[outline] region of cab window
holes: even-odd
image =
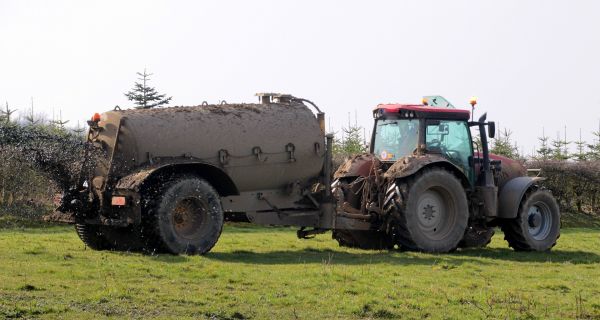
[[[374,153],[381,161],[393,161],[412,154],[417,147],[419,122],[418,120],[400,119],[396,120],[378,120],[375,129],[376,130],[373,148]]]
[[[469,157],[472,156],[472,146],[470,142],[468,127],[466,122],[462,121],[447,121],[441,120],[439,121],[427,121],[426,126],[425,138],[426,146],[429,152],[436,152],[440,153],[458,166],[466,170],[469,168]]]

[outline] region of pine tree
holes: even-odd
[[[538,137],[538,141],[539,140],[541,145],[539,149],[536,150],[536,151],[538,155],[537,159],[545,161],[549,159],[550,159],[551,155],[552,155],[553,151],[548,145],[549,141],[549,137],[545,136],[545,132],[543,128],[543,132],[542,137]]]
[[[593,135],[597,138],[595,138],[593,143],[588,145],[589,151],[587,155],[590,160],[600,160],[600,129],[599,127],[598,131],[593,132]]]
[[[164,94],[159,94],[156,89],[147,85],[147,83],[150,79],[153,74],[146,72],[145,68],[143,73],[137,73],[137,75],[141,77],[137,79],[142,82],[135,82],[133,89],[125,94],[127,98],[135,103],[137,109],[147,109],[157,107],[163,105],[168,104],[173,97],[168,97]]]
[[[513,159],[518,159],[520,156],[515,142],[514,144],[511,137],[513,132],[507,129],[505,127],[503,131],[499,130],[498,137],[493,140],[493,145],[490,152],[497,155],[501,155]]]
[[[333,147],[333,154],[340,154],[348,156],[357,154],[362,153],[366,151],[366,146],[364,142],[363,132],[363,128],[357,125],[353,125],[347,128],[342,128],[343,134],[341,139],[335,139]]]
[[[64,129],[66,124],[70,121],[68,120],[63,120],[62,117],[62,111],[59,111],[59,117],[50,121],[51,124],[56,126],[61,129]]]
[[[586,143],[587,142],[582,140],[581,133],[581,127],[580,129],[579,136],[579,140],[574,142],[576,145],[577,153],[573,155],[573,158],[577,161],[581,162],[582,161],[586,161],[588,157],[587,151],[586,153],[585,151]]]
[[[33,105],[32,105],[29,111],[24,117],[24,118],[28,125],[37,125],[42,120],[41,117],[38,117],[35,115]]]
[[[552,144],[553,149],[552,156],[551,156],[553,160],[564,161],[564,160],[568,160],[570,157],[568,150],[568,145],[572,142],[568,142],[566,139],[566,127],[565,129],[565,135],[564,139],[560,139],[560,134],[561,133],[557,132],[557,138],[551,142]]]
[[[9,106],[8,102],[6,102],[4,110],[0,110],[0,121],[5,121],[6,123],[10,123],[11,121],[11,117],[14,112],[16,112],[16,109],[10,109]]]

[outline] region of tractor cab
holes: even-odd
[[[417,105],[403,104],[381,104],[376,107],[373,113],[375,120],[370,151],[383,162],[393,163],[404,157],[431,154],[439,155],[455,165],[469,180],[473,186],[476,177],[472,166],[473,152],[472,141],[469,126],[470,111],[457,109],[441,96],[423,97],[422,104]]]

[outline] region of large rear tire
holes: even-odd
[[[505,239],[514,250],[519,251],[548,251],[556,244],[557,240],[560,236],[560,213],[558,204],[552,195],[548,190],[538,189],[534,189],[526,194],[520,205],[518,214],[516,218],[504,222],[501,227],[505,235]]]
[[[174,254],[203,254],[211,250],[218,240],[222,231],[224,216],[220,201],[219,195],[210,184],[201,178],[188,176],[179,178],[174,180],[159,191],[147,216],[145,236],[150,240],[148,246],[151,251],[167,251]]]
[[[449,252],[455,250],[465,234],[469,218],[468,204],[463,186],[459,180],[451,173],[445,170],[436,168],[427,170],[418,175],[409,184],[405,202],[396,201],[402,203],[398,216],[398,229],[395,236],[402,249],[436,253],[441,252]]]

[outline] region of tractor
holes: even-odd
[[[369,230],[333,230],[333,237],[343,246],[371,249],[399,248],[427,252],[449,252],[461,247],[483,247],[489,243],[496,227],[500,227],[510,247],[519,251],[547,251],[554,246],[560,234],[560,213],[558,205],[551,192],[542,185],[543,177],[527,177],[527,170],[517,161],[489,153],[488,137],[494,139],[495,123],[486,120],[487,114],[483,114],[477,121],[470,120],[470,110],[457,109],[441,96],[424,97],[421,104],[380,104],[373,111],[374,122],[369,153],[354,156],[339,167],[334,174],[333,193],[338,201],[338,215],[362,217],[372,223]],[[474,139],[470,128],[475,128],[480,138]],[[473,111],[477,100],[471,99]]]

